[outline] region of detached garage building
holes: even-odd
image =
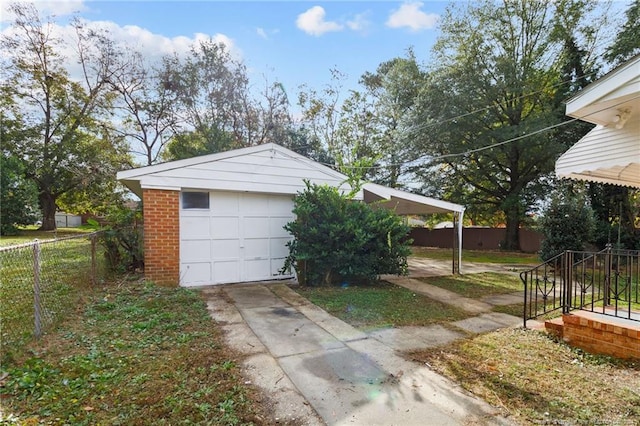
[[[119,172],[117,178],[143,200],[144,228],[145,276],[159,284],[190,286],[256,281],[293,277],[294,271],[282,275],[280,271],[288,254],[286,243],[292,238],[282,227],[293,219],[293,197],[305,189],[304,179],[316,184],[328,184],[346,192],[352,190],[345,182],[347,176],[276,144],[266,144],[258,146],[171,162]],[[375,198],[418,205],[425,212],[455,211],[461,217],[464,207],[399,191],[383,192],[384,187],[367,184],[366,194],[375,193]],[[364,199],[362,190],[354,199]]]

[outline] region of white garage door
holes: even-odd
[[[190,286],[255,281],[292,277],[292,274],[281,276],[280,271],[289,252],[285,244],[292,238],[282,227],[294,219],[292,196],[248,193],[225,192],[191,193],[187,199],[184,192],[181,198],[180,221],[180,255],[181,259],[180,276],[181,286]]]

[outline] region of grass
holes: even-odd
[[[456,382],[466,389],[501,409],[504,415],[520,425],[555,424],[602,424],[623,425],[640,424],[640,361],[621,361],[610,357],[590,355],[536,331],[519,328],[509,328],[465,338],[446,346],[404,354],[411,360],[427,365]],[[327,288],[297,289],[303,296],[354,326],[365,329],[374,325],[422,325],[452,321],[432,307],[430,299],[417,297],[405,289],[407,295],[398,297],[403,292],[393,286],[381,285],[368,288]],[[518,276],[504,274],[485,273],[454,277],[443,277],[424,279],[429,283],[475,298],[493,294],[510,293],[522,289]],[[496,307],[492,310],[522,317],[523,303]],[[389,295],[378,294],[379,289]],[[405,317],[407,321],[398,320]]]
[[[463,311],[451,306],[412,292],[402,287],[382,282],[366,285],[353,285],[346,287],[305,287],[293,286],[294,290],[331,314],[356,327],[363,330],[395,326],[419,326],[459,320],[470,316]]]
[[[0,385],[0,396],[5,417],[22,424],[109,424],[113,425],[172,424],[208,424],[213,425],[268,424],[268,409],[260,403],[260,396],[244,382],[240,374],[238,355],[223,346],[221,334],[208,315],[205,304],[196,293],[182,288],[160,288],[148,283],[135,282],[121,286],[107,285],[95,290],[82,305],[82,309],[38,342],[31,345],[27,354],[2,367],[8,375]]]
[[[421,281],[459,294],[465,297],[478,299],[488,295],[503,294],[513,293],[518,291],[522,292],[524,287],[518,276],[496,273],[485,273],[468,274],[459,276],[445,276],[422,278],[417,278]]]
[[[528,253],[484,250],[462,250],[462,262],[491,263],[521,265],[536,265],[541,263],[537,253]],[[427,247],[419,247],[415,246],[411,248],[412,250],[412,255],[416,257],[421,257],[439,260],[452,260],[452,250]]]
[[[79,294],[91,285],[88,281],[91,273],[91,243],[85,238],[73,239],[40,244],[39,293],[41,325],[45,329],[67,313],[76,308]],[[24,343],[32,338],[34,333],[34,297],[35,269],[33,247],[29,246],[0,252],[0,274],[2,278],[0,289],[0,321],[1,325],[0,354],[3,358],[11,351],[18,350]],[[97,248],[98,274],[104,276],[104,267],[100,247]]]
[[[31,226],[22,228],[18,231],[18,235],[8,236],[0,236],[0,246],[7,246],[31,242],[35,239],[44,240],[80,235],[80,234],[94,232],[96,229],[80,228],[59,228],[55,231],[40,231],[34,226]]]
[[[609,357],[590,355],[557,341],[545,334],[527,329],[505,329],[458,342],[445,348],[411,353],[409,358],[421,363],[425,363],[502,410],[519,424],[527,425],[548,424],[595,424],[628,425],[640,424],[640,363],[636,362],[624,362]]]

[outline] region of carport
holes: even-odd
[[[441,213],[453,213],[453,222],[454,220],[453,232],[454,244],[452,256],[452,273],[462,273],[461,261],[462,257],[462,242],[463,234],[462,230],[465,207],[461,205],[406,192],[372,183],[368,183],[363,186],[363,198],[366,203],[376,203],[377,206],[395,211],[399,215],[421,215]]]

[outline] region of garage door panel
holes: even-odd
[[[238,216],[239,212],[239,193],[212,192],[210,196],[210,210],[212,216]]]
[[[191,240],[195,239],[206,240],[210,240],[211,236],[211,232],[208,217],[189,216],[191,217],[182,217],[180,221],[180,225],[181,239],[187,239]]]
[[[245,259],[243,263],[244,267],[244,277],[246,281],[263,280],[271,278],[270,267],[270,259]]]
[[[293,220],[293,217],[270,217],[269,220],[269,232],[271,237],[289,237],[290,235],[284,228],[285,225]]]
[[[283,258],[287,257],[289,253],[289,249],[285,244],[292,239],[289,237],[284,238],[272,238],[270,241],[270,252],[272,258]]]
[[[213,260],[238,260],[241,256],[239,240],[235,239],[220,239],[216,240],[211,240],[210,244],[211,248],[211,255]]]
[[[254,238],[267,238],[270,236],[269,217],[245,217],[243,221],[244,231],[245,238],[249,237]]]
[[[231,260],[229,261],[215,261],[213,264],[213,284],[226,283],[230,283],[239,281],[240,273],[240,260]]]
[[[276,277],[280,276],[284,277],[285,276],[290,276],[293,274],[289,273],[285,273],[284,275],[280,272],[284,266],[285,258],[272,258],[271,261],[271,270],[272,276]]]
[[[181,285],[190,286],[210,284],[212,282],[211,271],[211,262],[203,262],[201,263],[187,263],[182,265],[181,272]]]
[[[280,197],[274,197],[270,198],[269,203],[269,216],[287,216],[291,217],[292,213],[293,203],[291,198],[287,196]]]
[[[243,257],[246,259],[256,259],[254,258],[268,259],[270,254],[269,239],[267,238],[263,238],[259,239],[244,239],[244,253]]]
[[[211,224],[212,228],[211,237],[213,239],[236,239],[240,238],[240,221],[239,217],[215,217],[211,219]]]
[[[186,240],[181,242],[180,251],[181,249],[181,255],[184,259],[188,259],[189,261],[202,262],[210,262],[212,258],[211,247],[211,240],[208,239],[204,240]]]
[[[248,217],[255,216],[262,216],[268,213],[269,203],[269,196],[264,194],[245,194],[240,201],[240,210],[243,215]]]

